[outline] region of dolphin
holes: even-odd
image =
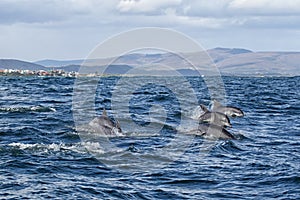
[[[218,112],[213,112],[209,111],[207,107],[202,104],[200,104],[201,109],[205,112],[199,117],[200,122],[204,122],[218,126],[224,127],[232,127],[232,126],[229,119],[225,114]]]
[[[235,137],[228,131],[224,128],[223,127],[211,124],[199,124],[197,132],[199,135],[205,138],[214,139],[235,139]]]
[[[217,100],[213,100],[213,105],[212,110],[213,112],[217,112],[222,113],[230,117],[243,117],[244,115],[243,111],[240,109],[235,107],[229,106],[224,106],[219,102]]]
[[[90,126],[98,132],[104,135],[109,136],[123,136],[122,130],[118,121],[117,121],[114,123],[107,115],[107,113],[105,109],[104,108],[102,115],[93,119],[93,120],[89,122],[89,126]]]

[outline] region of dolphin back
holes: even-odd
[[[244,112],[239,108],[231,106],[224,106],[219,102],[216,100],[213,101],[212,111],[215,112],[219,112],[224,114],[230,117],[242,117],[244,116]]]
[[[202,122],[204,122],[216,125],[221,126],[231,127],[231,124],[229,119],[225,114],[217,112],[213,112],[207,111],[209,112],[206,112],[199,117],[199,121]]]
[[[123,135],[122,130],[118,121],[115,123],[108,117],[105,110],[104,110],[102,115],[98,117],[96,117],[91,121],[89,122],[89,126],[91,127],[100,134],[108,136],[121,136]]]
[[[224,128],[220,126],[218,126],[211,124],[199,124],[198,130],[199,128],[199,133],[201,133],[201,136],[212,139],[234,139],[235,137],[229,132]]]

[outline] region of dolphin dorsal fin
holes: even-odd
[[[200,104],[201,109],[205,112],[209,112],[208,108],[206,106],[202,104]]]
[[[107,116],[107,113],[105,108],[104,107],[102,115],[105,116]]]
[[[222,104],[215,99],[213,101],[213,108],[223,107],[222,106]]]

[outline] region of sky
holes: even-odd
[[[190,37],[195,40],[206,49],[218,47],[243,48],[255,51],[300,51],[300,0],[0,0],[0,58],[10,58],[31,61],[50,59],[64,60],[85,58],[98,44],[115,35],[135,28],[150,27],[157,27],[166,28],[178,31]]]

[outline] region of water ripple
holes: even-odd
[[[115,96],[115,103],[121,104],[125,98],[131,98],[130,113],[126,112],[129,107],[122,107],[118,110],[112,110],[111,99],[114,90],[120,78],[116,77],[102,78],[98,80],[86,78],[76,80],[82,86],[81,90],[85,91],[91,85],[98,84],[96,99],[83,99],[89,102],[94,102],[97,114],[101,115],[103,107],[107,108],[110,117],[120,120],[127,136],[118,138],[95,138],[98,140],[80,141],[81,136],[74,124],[72,105],[73,86],[75,79],[40,77],[0,77],[0,180],[0,197],[6,199],[133,199],[299,199],[300,170],[300,138],[299,99],[300,77],[279,78],[223,77],[228,104],[242,108],[246,117],[232,120],[233,126],[229,131],[238,136],[236,140],[209,141],[199,137],[180,137],[176,130],[181,122],[181,111],[193,115],[193,111],[180,104],[176,94],[184,92],[183,84],[173,85],[177,90],[171,91],[164,87],[149,84],[131,93],[124,94],[124,98]],[[211,102],[208,90],[201,77],[188,77],[187,79],[192,86],[199,102],[207,105]],[[161,127],[156,133],[132,129],[133,123],[141,124],[146,130]],[[127,77],[125,89],[134,88],[134,83]],[[175,159],[174,154],[180,150],[186,140],[191,142],[180,151],[181,155]],[[167,148],[176,136],[180,138],[175,145]],[[83,108],[81,115],[85,116],[93,111]],[[103,148],[104,141],[109,141],[110,148]],[[192,104],[188,96],[185,104]],[[153,127],[147,129],[150,121]]]

